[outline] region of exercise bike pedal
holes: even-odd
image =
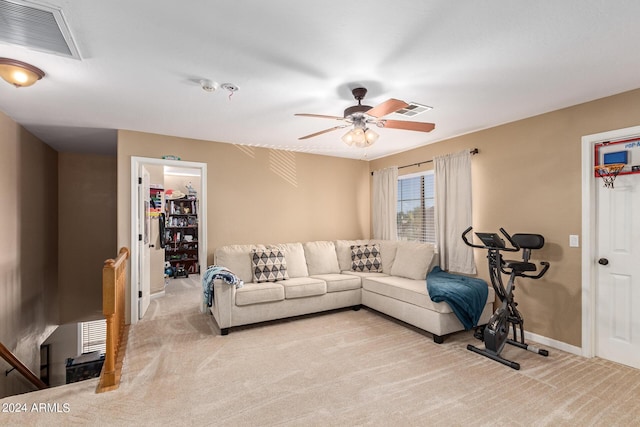
[[[474,331],[474,338],[475,338],[481,341],[484,341],[484,330],[485,326],[478,326]]]

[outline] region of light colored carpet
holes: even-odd
[[[165,297],[154,300],[145,318],[131,329],[120,389],[95,395],[96,379],[0,400],[3,410],[10,404],[26,404],[27,413],[0,413],[0,425],[137,425],[314,426],[390,425],[421,426],[614,426],[640,425],[640,371],[598,359],[586,359],[551,349],[548,359],[513,347],[507,348],[503,355],[521,363],[521,371],[516,371],[466,350],[467,343],[478,343],[469,332],[448,337],[443,345],[434,344],[430,336],[365,308],[357,312],[348,310],[237,329],[224,337],[217,334],[212,318],[199,312],[200,288],[198,276],[171,281]],[[40,413],[31,411],[33,403],[49,403],[49,411],[57,409],[61,412]]]

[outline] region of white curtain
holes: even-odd
[[[476,268],[472,248],[464,244],[461,236],[464,230],[472,225],[472,197],[471,174],[471,155],[469,149],[458,153],[434,157],[436,221],[437,241],[440,259],[440,267],[446,271],[470,274],[476,274]]]
[[[397,219],[396,215],[397,205],[397,185],[398,169],[396,166],[373,172],[373,192],[372,196],[373,202],[373,238],[385,240],[397,240]]]

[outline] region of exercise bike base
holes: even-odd
[[[547,350],[543,349],[539,349],[539,348],[535,346],[510,339],[505,340],[507,343],[515,346],[542,356],[547,357],[549,354]]]
[[[503,364],[513,369],[518,370],[520,369],[520,364],[503,358],[497,354],[496,354],[485,349],[480,349],[468,343],[467,349],[481,355]]]

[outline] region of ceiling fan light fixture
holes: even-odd
[[[376,142],[379,137],[377,133],[372,130],[367,128],[365,131],[365,138],[369,146]]]
[[[0,76],[2,79],[18,88],[21,87],[27,87],[32,85],[45,76],[44,72],[38,68],[29,64],[20,61],[7,58],[0,58]]]
[[[351,130],[345,134],[342,138],[343,142],[349,146],[354,146],[360,148],[365,148],[370,146],[377,141],[379,135],[372,130],[367,128],[365,129],[357,127]]]

